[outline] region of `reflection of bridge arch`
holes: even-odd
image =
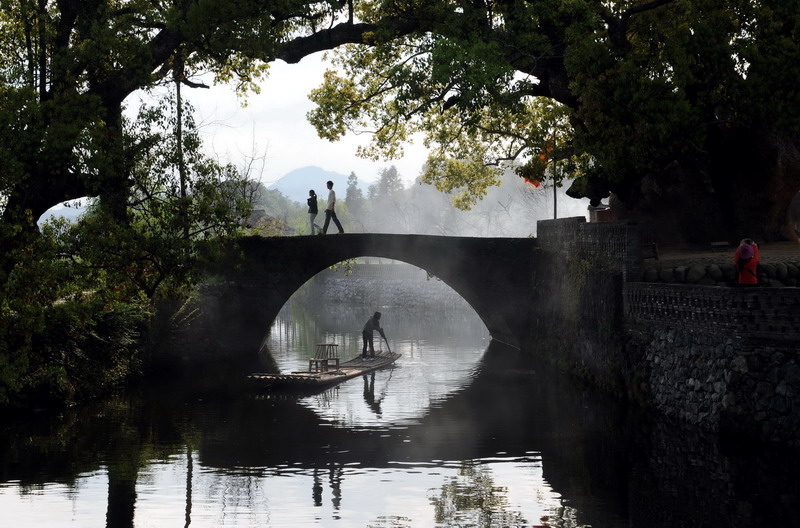
[[[530,296],[531,262],[535,239],[445,237],[424,235],[347,234],[302,237],[246,238],[240,242],[242,261],[233,265],[225,273],[239,285],[239,294],[248,298],[247,306],[257,311],[262,324],[274,320],[281,308],[296,290],[316,274],[339,262],[356,257],[371,256],[400,260],[422,268],[442,280],[466,300],[484,322],[493,339],[518,348],[523,340]]]

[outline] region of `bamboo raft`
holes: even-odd
[[[282,390],[287,391],[318,392],[332,387],[352,378],[392,365],[401,355],[390,352],[376,352],[375,357],[365,359],[359,356],[339,364],[337,359],[334,368],[319,367],[312,358],[309,370],[282,374],[253,373],[247,376],[248,382],[257,388],[267,390]]]

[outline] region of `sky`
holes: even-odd
[[[376,180],[380,169],[395,165],[406,184],[411,184],[419,174],[426,157],[426,152],[420,141],[410,146],[402,160],[379,161],[365,160],[356,156],[357,145],[368,143],[370,136],[350,134],[337,143],[319,138],[315,130],[307,121],[306,115],[315,105],[307,98],[310,91],[321,84],[325,67],[322,52],[305,58],[299,64],[289,64],[279,61],[271,63],[269,77],[261,86],[261,94],[251,94],[244,109],[231,87],[217,86],[207,89],[184,89],[184,95],[196,108],[196,119],[208,148],[219,160],[239,166],[255,152],[267,155],[260,181],[267,186],[294,169],[315,165],[327,170],[348,175],[354,171],[360,179],[368,182]]]

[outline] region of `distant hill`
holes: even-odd
[[[87,208],[86,200],[84,199],[72,203],[68,207],[63,204],[60,204],[49,209],[39,218],[37,222],[40,227],[49,219],[59,217],[64,217],[69,223],[76,223],[79,217],[86,212]]]
[[[304,203],[308,196],[308,190],[313,189],[323,202],[327,197],[326,181],[333,181],[338,200],[344,200],[349,175],[328,171],[316,166],[308,166],[291,171],[275,182],[267,187],[271,190],[277,190],[293,201]],[[369,184],[359,179],[359,186],[366,195]]]

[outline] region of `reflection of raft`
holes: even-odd
[[[249,383],[258,388],[265,389],[307,391],[316,391],[325,389],[357,376],[383,368],[392,364],[399,358],[400,354],[389,352],[376,352],[376,357],[364,359],[359,356],[340,364],[338,368],[319,371],[304,371],[281,374],[254,373],[246,377]]]

